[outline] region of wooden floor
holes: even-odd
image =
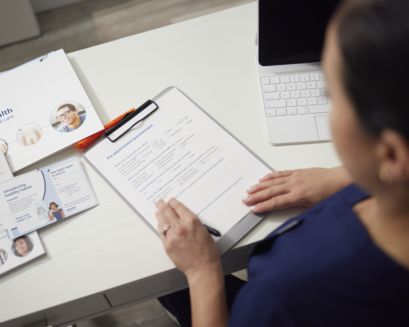
[[[40,37],[0,48],[0,71],[4,71],[50,51],[62,48],[68,53],[123,37],[206,14],[249,2],[251,0],[88,0],[73,5],[39,14],[38,18],[42,33]],[[125,308],[108,315],[77,323],[76,327],[146,327],[150,326],[161,327],[174,327],[178,325],[171,320],[156,299]]]
[[[88,0],[72,5],[41,13],[37,16],[42,32],[41,36],[27,41],[0,48],[0,72],[8,69],[53,50],[63,48],[68,53],[123,37],[188,19],[248,2],[250,0]]]

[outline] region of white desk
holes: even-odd
[[[69,55],[73,65],[93,103],[104,121],[117,116],[126,109],[140,104],[169,85],[175,85],[181,88],[222,124],[267,162],[277,169],[287,169],[314,166],[335,166],[338,161],[331,144],[321,144],[279,147],[270,146],[268,142],[256,67],[256,49],[254,42],[256,31],[256,4],[253,3],[76,52]],[[56,325],[100,313],[131,303],[145,300],[183,287],[184,281],[164,252],[160,240],[151,231],[92,168],[85,166],[100,203],[98,207],[40,232],[49,255],[0,278],[0,326],[20,326],[28,322],[45,322]],[[237,248],[226,256],[226,271],[238,270],[244,266],[251,243],[264,237],[286,217],[289,213],[274,213],[243,240]],[[38,164],[42,165],[75,154],[72,149]]]

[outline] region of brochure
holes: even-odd
[[[0,97],[0,149],[7,157],[11,170],[15,172],[58,151],[63,149],[82,139],[103,129],[101,122],[63,50],[57,50],[4,73],[0,74],[0,87],[2,91]]]
[[[24,236],[19,237],[13,240],[9,238],[7,233],[2,222],[2,216],[0,216],[0,275],[32,260],[40,256],[46,254],[42,244],[37,232],[34,232]]]
[[[94,193],[80,161],[76,158],[67,160],[15,177],[0,184],[0,214],[3,218],[6,232],[11,239],[16,239],[28,233],[57,222],[97,205],[96,197]]]
[[[37,231],[21,237],[17,238],[13,241],[9,236],[4,225],[4,216],[0,214],[0,275],[34,259],[46,253],[38,235]],[[9,168],[4,156],[0,151],[0,183],[13,178],[13,176]]]

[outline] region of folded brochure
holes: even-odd
[[[62,220],[97,205],[97,200],[90,183],[80,162],[77,158],[73,158],[15,177],[0,184],[0,215],[4,222],[5,229],[11,239],[15,239],[26,234]]]
[[[12,240],[6,230],[4,224],[4,216],[0,215],[0,275],[20,266],[46,253],[37,232],[33,232],[27,235]],[[9,169],[6,159],[3,154],[0,151],[0,181],[1,183],[14,177]]]
[[[103,128],[99,118],[63,50],[57,50],[4,73],[0,74],[0,87],[2,91],[0,97],[0,149],[7,157],[11,170],[15,172],[33,163],[65,148],[86,137],[99,131]]]

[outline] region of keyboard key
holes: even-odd
[[[275,85],[264,85],[262,86],[263,92],[274,92],[276,89]]]
[[[280,83],[289,83],[290,81],[290,80],[289,76],[280,76]]]
[[[309,111],[314,114],[317,113],[328,113],[329,111],[329,106],[327,105],[315,105],[317,106],[313,106],[309,107]]]
[[[278,100],[280,99],[280,93],[276,92],[272,92],[274,93],[264,93],[264,99],[265,101]]]
[[[297,98],[297,105],[300,106],[306,106],[307,104],[307,99],[303,98],[299,98],[298,100]]]
[[[293,91],[290,93],[292,98],[299,98],[300,97],[300,93],[297,89],[296,91]]]
[[[266,116],[269,117],[273,117],[277,115],[277,113],[275,109],[267,109],[266,111],[265,109]]]
[[[306,89],[306,87],[305,83],[299,82],[301,83],[297,83],[296,88],[297,86],[297,90],[302,90]]]
[[[319,97],[317,98],[318,104],[323,105],[327,104],[328,103],[328,99],[324,97]]]
[[[261,84],[266,85],[268,85],[270,82],[270,78],[268,77],[265,77],[261,78]]]
[[[270,77],[270,82],[271,84],[275,84],[279,83],[279,78],[277,77]]]
[[[317,83],[316,81],[317,87],[317,88],[321,88],[319,89],[324,88],[325,88],[325,82],[323,81],[318,81]]]
[[[328,93],[326,88],[322,89],[320,89],[319,92],[321,96],[328,97]]]
[[[299,82],[299,76],[297,75],[291,75],[290,78],[290,82],[294,82],[295,83]]]
[[[265,101],[276,100],[275,96],[274,98],[274,93],[264,93],[263,96],[264,94],[264,99]]]
[[[308,82],[307,84],[307,88],[310,89],[315,89],[316,87],[316,83],[314,82]]]
[[[317,102],[317,98],[313,97],[312,98],[308,98],[307,102],[309,106],[310,105],[314,105],[318,104]]]
[[[277,92],[273,92],[271,93],[264,93],[264,99],[269,101],[272,100],[276,100],[280,99],[280,94]]]
[[[304,114],[308,114],[309,112],[309,108],[307,107],[297,107],[297,113],[300,115]]]
[[[308,82],[310,80],[308,75],[306,74],[302,74],[304,75],[300,75],[300,81],[304,82]]]
[[[297,105],[297,101],[294,99],[288,99],[287,102],[287,107],[295,107]]]
[[[287,110],[285,109],[279,109],[277,110],[278,116],[286,116],[287,114]]]
[[[290,83],[288,84],[287,85],[287,90],[292,91],[296,90],[296,84],[294,83]]]
[[[266,106],[266,108],[270,109],[273,108],[282,108],[286,107],[286,101],[284,100],[273,100],[271,101],[267,101],[265,102]]]
[[[314,73],[310,74],[310,80],[313,81],[319,81],[320,79],[320,77],[318,73]]]
[[[302,92],[300,93],[302,97],[306,98],[311,96],[311,95],[309,90],[302,90],[304,91],[300,91]]]
[[[311,92],[311,96],[314,97],[319,97],[321,94],[319,89],[314,89],[309,92]]]
[[[285,91],[286,89],[286,88],[285,84],[278,84],[277,87],[277,91]]]
[[[282,92],[280,94],[280,98],[283,99],[289,99],[290,97],[290,93],[287,91]]]
[[[325,75],[322,73],[318,73],[318,75],[321,81],[325,81]]]
[[[290,115],[297,115],[297,109],[293,107],[287,109],[287,114]]]

